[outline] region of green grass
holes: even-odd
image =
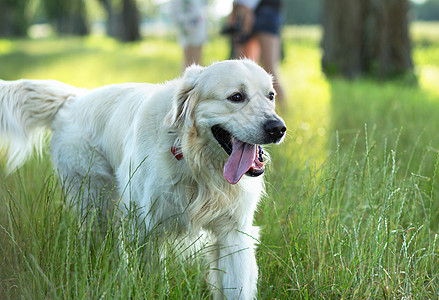
[[[439,295],[439,117],[439,24],[415,24],[412,29],[418,86],[404,81],[376,82],[369,79],[361,79],[351,82],[340,79],[327,80],[320,70],[319,29],[314,27],[292,27],[285,30],[285,59],[282,64],[282,81],[288,89],[289,109],[281,112],[289,128],[287,139],[282,145],[270,148],[272,160],[267,173],[267,193],[256,216],[255,223],[263,228],[257,256],[260,276],[259,295],[261,299],[391,299],[437,299]],[[158,263],[157,249],[137,249],[134,243],[127,241],[122,224],[114,225],[107,235],[91,239],[86,237],[93,232],[82,230],[74,214],[64,203],[64,198],[47,156],[42,160],[34,159],[10,177],[0,176],[0,298],[52,299],[63,298],[85,299],[208,298],[209,294],[205,281],[206,265],[200,260],[190,263],[174,252],[165,258],[167,284],[164,278],[163,264]],[[0,78],[11,80],[21,78],[50,78],[89,88],[111,83],[133,81],[162,82],[176,77],[180,72],[181,55],[179,47],[171,40],[149,39],[139,43],[124,45],[109,39],[92,37],[84,39],[69,38],[41,40],[0,40]],[[227,40],[215,37],[205,49],[205,63],[227,58]],[[128,259],[120,253],[120,240],[124,240]],[[146,251],[152,258],[147,266],[140,257]]]

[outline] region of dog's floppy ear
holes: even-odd
[[[197,65],[190,65],[185,71],[176,90],[173,100],[172,107],[167,119],[170,126],[174,128],[180,128],[183,126],[191,126],[193,122],[192,121],[192,115],[197,102],[197,93],[196,89],[199,76],[204,69],[205,68]]]

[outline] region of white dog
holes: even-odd
[[[216,288],[216,298],[239,299],[251,299],[256,297],[258,272],[255,256],[255,242],[258,238],[258,229],[252,225],[253,215],[263,190],[264,156],[260,144],[278,143],[283,139],[286,129],[284,122],[275,112],[274,93],[271,76],[250,60],[220,61],[204,68],[199,66],[189,67],[181,78],[161,85],[131,83],[112,85],[88,91],[55,81],[24,80],[12,81],[0,81],[0,130],[3,152],[7,154],[9,169],[13,170],[22,164],[31,153],[34,146],[41,147],[41,134],[49,128],[53,133],[51,139],[51,157],[63,184],[70,194],[80,193],[84,200],[78,208],[83,211],[96,204],[111,206],[113,199],[120,199],[119,209],[127,214],[128,207],[136,206],[137,216],[146,225],[146,230],[173,231],[176,237],[195,239],[203,232],[207,232],[216,247],[208,280]],[[109,200],[104,194],[114,183],[115,188]]]

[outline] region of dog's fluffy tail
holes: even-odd
[[[50,127],[58,111],[66,101],[80,94],[82,90],[60,82],[52,80],[30,80],[4,81],[0,80],[0,157],[5,157],[7,169],[8,173],[20,166],[28,159],[34,148],[35,147],[40,154],[45,134]]]

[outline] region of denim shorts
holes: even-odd
[[[253,29],[253,33],[260,33],[262,32],[271,33],[279,36],[281,31],[282,19],[279,7],[275,7],[268,5],[262,5],[256,9],[255,14],[255,19]]]

